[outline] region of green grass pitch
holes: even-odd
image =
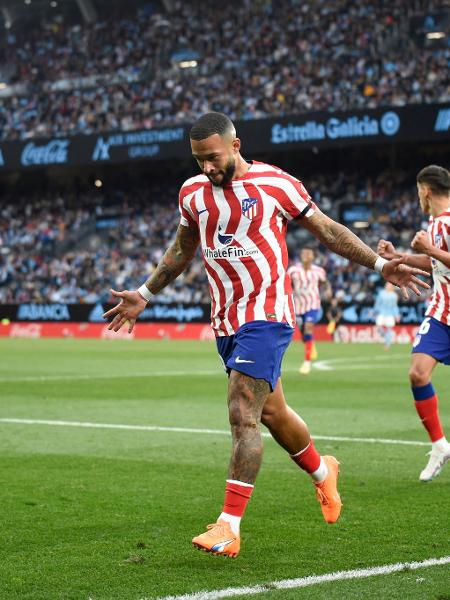
[[[192,547],[190,539],[216,518],[221,509],[230,445],[227,434],[151,431],[9,423],[0,421],[0,491],[1,532],[0,596],[1,600],[137,600],[262,584],[280,580],[402,562],[450,556],[450,464],[432,484],[421,484],[417,478],[426,461],[427,446],[324,440],[315,441],[319,451],[336,455],[341,462],[340,488],[344,504],[341,520],[334,527],[324,524],[310,481],[271,439],[266,439],[263,465],[242,526],[242,554],[235,560],[203,554]],[[1,339],[0,344],[0,419],[26,419],[227,430],[226,385],[213,342],[58,340]],[[283,381],[288,402],[305,418],[314,435],[338,437],[381,438],[427,442],[414,410],[407,379],[410,347],[397,345],[387,354],[381,346],[319,344],[321,368],[302,378],[296,371],[300,362],[301,346],[294,342],[285,357]],[[448,565],[355,580],[334,582],[288,591],[267,591],[254,597],[263,599],[346,598],[450,599],[450,569]],[[433,382],[439,394],[444,427],[450,432],[450,370],[439,365]]]

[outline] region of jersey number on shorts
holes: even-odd
[[[430,317],[426,317],[428,318],[425,318],[420,327],[418,331],[418,334],[424,335],[427,334],[430,328]]]

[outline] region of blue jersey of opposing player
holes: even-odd
[[[379,292],[376,299],[374,307],[374,311],[377,316],[379,315],[385,317],[393,317],[396,321],[400,316],[398,305],[398,297],[396,293],[391,289],[387,286]]]

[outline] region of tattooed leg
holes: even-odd
[[[261,414],[263,407],[270,392],[270,385],[264,379],[256,379],[233,370],[230,374],[228,394],[228,404],[232,438],[232,453],[229,466],[228,478],[253,484],[256,479],[262,460],[263,446],[260,428]]]

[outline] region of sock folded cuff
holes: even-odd
[[[294,459],[298,457],[302,454],[307,451],[310,446],[311,446],[312,441],[311,439],[307,446],[295,454],[291,455],[290,456],[289,454],[290,458]]]
[[[242,485],[233,482],[233,483],[227,480],[226,487],[226,492],[238,495],[248,499],[251,497],[254,487],[253,485],[246,484]]]
[[[422,386],[415,386],[411,387],[413,395],[415,401],[419,401],[426,400],[435,396],[435,391],[433,386],[431,382]]]

